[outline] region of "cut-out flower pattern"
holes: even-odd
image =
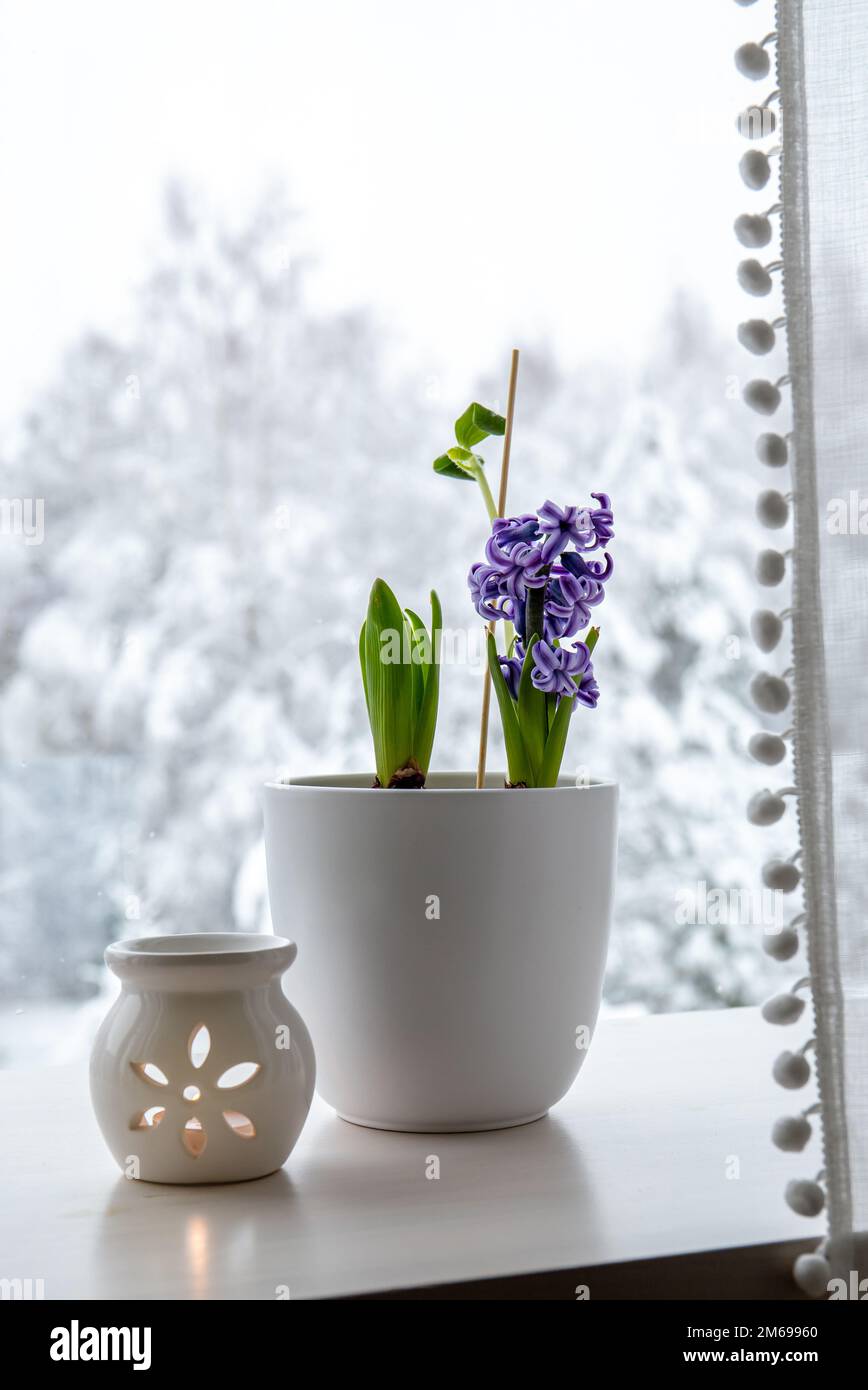
[[[211,1050],[211,1040],[208,1028],[203,1022],[194,1026],[187,1043],[187,1054],[193,1073],[177,1090],[166,1074],[153,1062],[131,1062],[132,1071],[144,1082],[157,1090],[167,1092],[162,1103],[153,1105],[136,1114],[131,1123],[131,1130],[152,1130],[164,1121],[169,1113],[180,1122],[182,1143],[190,1156],[197,1159],[206,1149],[208,1135],[202,1116],[216,1118],[216,1111],[232,1133],[242,1139],[254,1139],[256,1132],[253,1122],[247,1115],[236,1109],[224,1108],[224,1098],[206,1094],[213,1088],[222,1093],[235,1092],[249,1083],[261,1070],[260,1064],[253,1062],[236,1063],[215,1078],[206,1064]],[[197,1112],[191,1113],[191,1106],[197,1106]]]

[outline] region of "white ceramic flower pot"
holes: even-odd
[[[301,949],[292,983],[317,1048],[319,1093],[346,1119],[378,1128],[418,1131],[476,1130],[517,1125],[540,1117],[565,1094],[579,1071],[598,1015],[609,932],[616,848],[617,786],[607,782],[578,787],[565,779],[557,789],[503,789],[503,778],[490,777],[491,789],[475,791],[472,774],[440,774],[421,791],[370,791],[370,777],[349,776],[267,784],[264,796],[269,894],[275,930],[291,932]]]
[[[106,963],[122,983],[121,992],[101,1026],[93,1046],[90,1074],[92,1099],[97,1119],[111,1153],[128,1177],[163,1183],[218,1183],[252,1179],[273,1172],[285,1162],[307,1118],[315,1083],[315,1056],[305,1024],[282,992],[281,977],[296,957],[296,944],[278,937],[219,933],[146,938],[112,944],[105,953]]]

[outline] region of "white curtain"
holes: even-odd
[[[802,850],[802,869],[816,1033],[815,1059],[822,1103],[831,1274],[847,1279],[851,1270],[868,1277],[868,817],[868,274],[868,0],[781,0],[777,7],[778,67],[782,121],[781,181],[783,273],[794,431],[791,463],[795,513],[792,682],[795,707],[795,763]]]

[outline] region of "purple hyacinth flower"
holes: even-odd
[[[539,519],[540,529],[545,537],[542,547],[542,556],[545,563],[550,563],[565,551],[570,542],[574,542],[581,548],[587,548],[589,538],[597,545],[588,510],[572,506],[562,508],[550,500],[546,500],[539,510]]]
[[[498,660],[512,699],[517,701],[521,674],[524,662],[524,653],[520,643],[515,643],[512,657],[499,656]]]
[[[487,620],[496,620],[502,616],[500,606],[500,572],[492,567],[477,561],[472,566],[468,576],[468,584],[474,606],[481,617]]]
[[[576,697],[578,702],[589,708],[596,708],[599,698],[600,692],[595,678],[591,661],[589,660],[582,674]]]
[[[510,518],[494,518],[492,525],[492,532],[496,539],[498,545],[502,550],[509,551],[515,545],[522,542],[528,544],[537,541],[540,533],[538,520],[536,514],[525,514]]]
[[[574,649],[550,646],[546,641],[539,641],[533,650],[535,664],[531,672],[532,683],[539,690],[560,696],[575,696],[582,676],[589,662],[590,654],[585,643],[578,643]]]
[[[602,493],[592,493],[591,496],[600,503],[599,507],[591,511],[590,516],[591,523],[597,536],[599,544],[604,547],[614,536],[612,503],[609,495]]]
[[[601,585],[605,584],[613,574],[614,562],[610,553],[606,552],[602,558],[587,561],[589,576]]]
[[[590,581],[587,587],[589,592],[605,584],[611,576],[614,566],[611,554],[607,552],[601,560],[587,560],[575,552],[563,553],[560,559],[560,565],[568,570],[579,582]]]
[[[516,543],[508,553],[499,548],[496,536],[492,535],[487,542],[485,553],[489,565],[499,572],[499,588],[501,595],[524,601],[527,588],[544,587],[547,574],[539,572],[544,568],[540,550],[523,542]]]
[[[551,645],[565,637],[574,635],[579,629],[575,619],[575,610],[571,609],[564,611],[557,606],[546,603],[544,612],[543,627],[543,636],[546,642]]]
[[[526,600],[508,596],[503,599],[503,616],[512,623],[521,642],[526,640]]]
[[[545,607],[545,628],[544,635],[550,643],[554,637],[561,639],[573,636],[589,624],[591,617],[588,595],[595,592],[590,578],[579,580],[562,567],[554,567],[546,592]]]
[[[611,502],[606,493],[592,493],[597,508],[561,507],[547,499],[536,518],[531,514],[494,519],[485,550],[485,561],[472,566],[468,579],[476,611],[487,620],[505,619],[514,625],[517,638],[510,655],[496,658],[512,700],[518,702],[527,638],[527,609],[536,591],[542,610],[542,637],[535,645],[531,670],[532,685],[538,690],[553,697],[558,706],[566,698],[571,711],[576,705],[595,709],[600,695],[587,645],[579,640],[572,649],[559,644],[574,639],[591,624],[593,610],[603,599],[614,566],[606,547],[614,535]],[[593,551],[600,551],[599,558],[590,558]]]
[[[614,536],[613,519],[613,513],[609,496],[604,493],[591,493],[592,497],[600,503],[599,507],[588,510],[589,529],[584,538],[576,542],[578,549],[584,551],[590,551],[600,548],[604,548]]]

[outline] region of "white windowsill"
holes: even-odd
[[[593,1271],[622,1264],[720,1250],[744,1250],[821,1234],[824,1220],[808,1221],[791,1214],[782,1197],[788,1178],[813,1175],[821,1163],[817,1138],[802,1155],[783,1155],[772,1146],[768,1135],[775,1116],[804,1108],[814,1093],[781,1091],[770,1078],[776,1053],[805,1041],[805,1027],[772,1028],[752,1009],[602,1021],[577,1084],[546,1120],[510,1131],[472,1135],[391,1135],[347,1125],[317,1098],[307,1126],[284,1171],[258,1182],[221,1187],[174,1188],[127,1181],[120,1176],[95,1127],[83,1068],[0,1073],[5,1177],[0,1191],[1,1277],[44,1278],[46,1298],[274,1298],[280,1285],[295,1299],[354,1295],[554,1271],[581,1271],[594,1297]],[[440,1179],[425,1178],[429,1154],[440,1157]],[[648,1297],[662,1297],[649,1265]],[[714,1261],[701,1277],[714,1281]]]

